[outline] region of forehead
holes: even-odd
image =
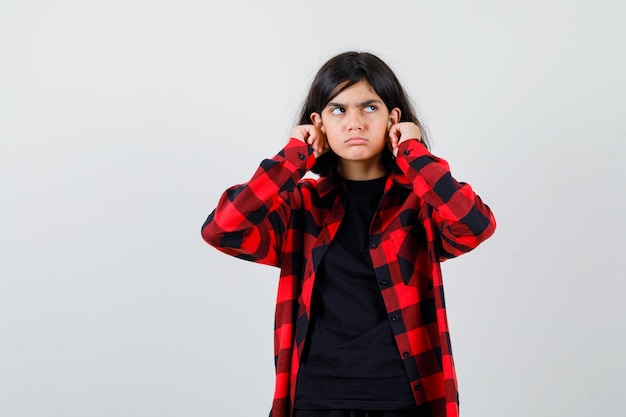
[[[333,97],[329,102],[336,103],[345,103],[347,104],[354,101],[361,102],[371,100],[377,100],[382,101],[371,85],[367,80],[362,80],[352,85],[344,88],[345,83],[341,85],[338,89],[340,92]]]

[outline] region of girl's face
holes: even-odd
[[[311,120],[325,135],[329,146],[339,158],[339,169],[345,171],[349,167],[353,167],[382,169],[381,154],[388,141],[388,132],[390,127],[399,121],[400,111],[397,107],[390,111],[368,82],[363,80],[347,88],[333,98],[329,104],[319,113],[312,113]],[[347,178],[347,172],[339,172]]]

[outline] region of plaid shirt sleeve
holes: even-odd
[[[495,219],[491,211],[474,192],[469,184],[456,181],[452,176],[447,162],[431,154],[428,150],[419,140],[410,139],[400,143],[398,151],[397,164],[413,184],[414,192],[430,206],[434,208],[432,216],[440,232],[440,260],[449,259],[470,251],[493,234],[496,226]]]
[[[283,235],[288,223],[290,212],[289,207],[290,203],[289,199],[294,197],[292,192],[299,181],[315,162],[312,148],[298,139],[291,138],[285,147],[274,158],[263,160],[249,182],[228,188],[221,197],[216,208],[208,217],[202,227],[202,236],[205,241],[225,253],[243,259],[279,267]]]

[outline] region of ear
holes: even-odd
[[[310,118],[314,126],[318,128],[321,132],[325,134],[325,130],[324,128],[321,114],[316,112],[312,112],[314,113],[311,113]]]
[[[400,109],[396,107],[391,110],[389,114],[388,129],[390,129],[393,125],[398,123],[400,121],[401,115],[401,111]]]

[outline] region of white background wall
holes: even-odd
[[[434,153],[448,160],[456,177],[470,183],[494,211],[500,225],[494,237],[472,253],[444,264],[451,329],[461,392],[461,409],[464,417],[586,416],[622,416],[626,369],[624,240],[626,200],[626,5],[622,0],[426,1],[157,1],[139,0],[77,1],[0,0],[0,415],[9,417],[252,416],[268,414],[273,388],[272,330],[277,270],[226,257],[202,242],[198,230],[225,187],[247,180],[262,158],[273,156],[286,141],[307,87],[319,66],[331,56],[348,49],[368,50],[384,58],[407,86],[430,132]]]

